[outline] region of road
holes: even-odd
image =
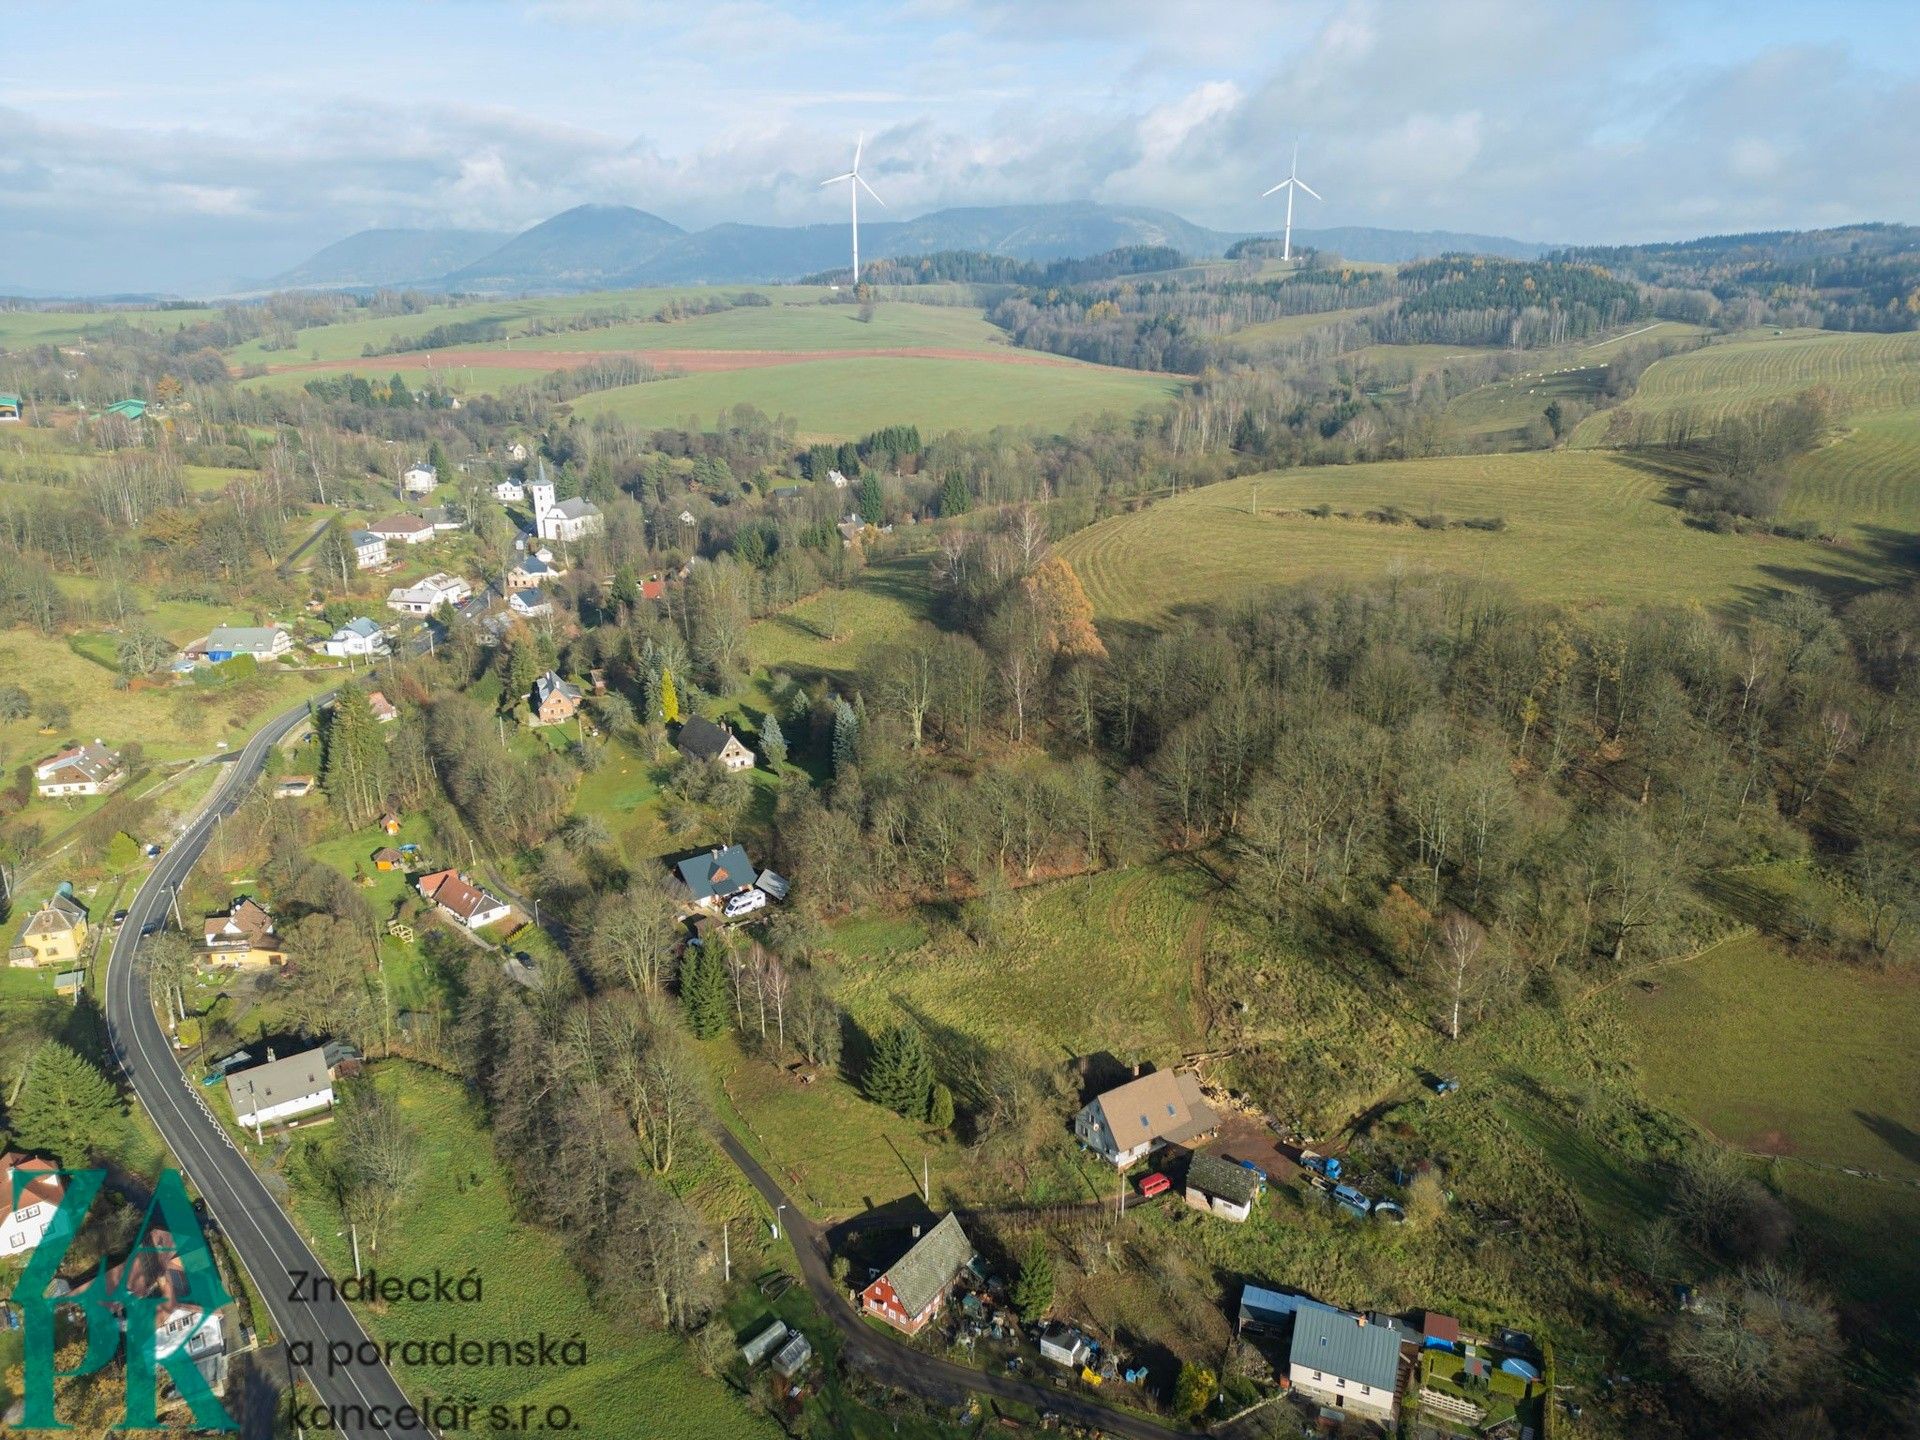
[[[840,1336],[842,1358],[850,1365],[882,1381],[938,1404],[959,1404],[969,1395],[985,1396],[1057,1413],[1064,1419],[1131,1440],[1168,1440],[1172,1437],[1208,1433],[1177,1430],[1148,1417],[1106,1407],[1076,1392],[959,1365],[920,1350],[873,1327],[856,1312],[829,1272],[826,1243],[821,1231],[789,1198],[732,1133],[720,1129],[715,1136],[726,1155],[756,1188],[783,1226],[798,1258],[804,1282],[821,1312],[831,1320]],[[1214,1437],[1237,1436],[1251,1426],[1229,1421],[1210,1432]]]
[[[144,928],[164,920],[171,899],[207,845],[216,825],[248,795],[272,746],[309,715],[304,703],[269,722],[227,761],[209,804],[164,855],[138,892],[114,941],[108,965],[105,1012],[110,1045],[134,1090],[261,1295],[275,1327],[286,1342],[311,1344],[315,1363],[304,1370],[317,1399],[339,1417],[338,1432],[353,1437],[423,1436],[432,1433],[412,1416],[403,1391],[385,1365],[347,1365],[330,1373],[325,1360],[331,1342],[359,1347],[369,1339],[348,1305],[336,1299],[291,1300],[296,1270],[319,1276],[326,1271],[221,1125],[205,1109],[199,1086],[182,1072],[168,1036],[152,1009],[144,975],[135,960]]]

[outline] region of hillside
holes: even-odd
[[[624,283],[635,267],[686,232],[655,215],[627,206],[581,205],[530,228],[488,254],[446,276],[446,284],[456,289],[507,290],[554,288],[593,289]]]
[[[511,238],[506,232],[450,229],[373,229],[359,232],[320,250],[303,263],[273,278],[269,283],[274,289],[291,289],[395,285],[434,279],[484,256]]]

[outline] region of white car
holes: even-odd
[[[734,895],[725,902],[723,912],[726,918],[739,918],[752,913],[765,906],[767,902],[766,894],[756,888],[749,888]]]

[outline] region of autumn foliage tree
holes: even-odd
[[[1048,556],[1040,561],[1021,583],[1025,598],[1033,608],[1041,626],[1047,648],[1056,656],[1069,661],[1105,659],[1107,651],[1094,624],[1093,608],[1080,581],[1068,563],[1057,556]]]

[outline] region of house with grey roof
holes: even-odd
[[[1260,1194],[1263,1182],[1258,1171],[1216,1154],[1201,1153],[1193,1156],[1189,1164],[1184,1193],[1185,1200],[1190,1207],[1236,1222],[1242,1222],[1249,1218],[1253,1204]]]
[[[687,898],[696,906],[718,914],[726,898],[754,885],[756,871],[744,848],[736,843],[710,850],[678,862],[676,869]]]
[[[351,619],[337,629],[319,646],[323,654],[335,658],[359,657],[363,658],[386,654],[389,647],[384,629],[370,618],[362,616]]]
[[[350,532],[349,540],[354,550],[356,568],[364,570],[377,567],[386,563],[388,556],[386,538],[366,529],[355,529]]]
[[[226,1073],[225,1083],[237,1122],[257,1131],[268,1124],[276,1124],[318,1111],[330,1109],[334,1101],[332,1080],[324,1047],[317,1046],[303,1052],[278,1058],[270,1048],[264,1063]]]
[[[1370,1322],[1367,1317],[1313,1302],[1303,1302],[1294,1310],[1288,1369],[1292,1390],[1318,1403],[1391,1426],[1396,1413],[1401,1353],[1400,1337],[1392,1328]]]
[[[220,625],[210,632],[202,647],[207,659],[216,664],[245,654],[262,661],[273,659],[293,649],[293,639],[286,629],[278,625],[256,627]]]
[[[733,733],[730,727],[713,722],[702,716],[694,715],[683,721],[677,740],[677,747],[682,755],[708,763],[717,763],[730,772],[752,769],[755,763],[754,753]]]
[[[909,1335],[916,1334],[937,1316],[956,1277],[974,1258],[975,1250],[955,1214],[951,1212],[919,1238],[905,1255],[861,1292],[862,1309]]]
[[[1157,1070],[1100,1095],[1081,1109],[1074,1121],[1075,1134],[1082,1144],[1119,1168],[1126,1169],[1157,1146],[1188,1143],[1215,1131],[1218,1119],[1205,1100],[1196,1076]]]

